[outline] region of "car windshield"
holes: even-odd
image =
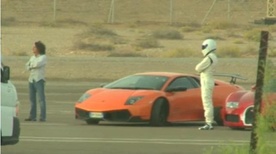
[[[168,77],[162,76],[144,75],[131,75],[113,82],[105,86],[104,87],[104,88],[115,89],[143,89],[156,90],[160,90],[168,79]]]

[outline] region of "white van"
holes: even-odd
[[[0,126],[1,134],[1,145],[9,145],[18,143],[19,139],[20,129],[20,125],[19,120],[17,116],[18,115],[19,103],[16,89],[14,85],[9,81],[10,75],[10,70],[8,66],[4,66],[2,67],[1,68],[1,128]]]

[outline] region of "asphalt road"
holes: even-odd
[[[74,119],[74,102],[80,97],[83,92],[92,87],[102,84],[97,82],[68,82],[48,81],[46,84],[47,108],[47,113],[48,117],[46,122],[25,122],[24,119],[28,117],[29,108],[27,82],[23,81],[14,81],[18,91],[19,97],[21,103],[20,108],[21,131],[20,142],[15,145],[1,147],[2,154],[75,154],[79,153],[84,154],[170,154],[191,154],[214,153],[214,149],[232,145],[245,145],[249,144],[250,135],[251,131],[235,131],[225,127],[216,126],[214,131],[200,131],[196,129],[204,123],[202,122],[192,122],[180,123],[165,127],[151,127],[144,123],[119,123],[103,122],[96,126],[88,125],[85,122]]]

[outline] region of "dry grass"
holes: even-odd
[[[116,2],[115,3],[115,22],[122,23],[162,23],[167,22],[168,24],[170,20],[169,16],[170,6],[168,0],[140,0],[138,1],[121,0]],[[240,25],[247,24],[254,21],[254,20],[263,18],[266,13],[266,1],[262,0],[253,0],[247,1],[241,0],[237,0],[230,4],[230,15],[228,19],[228,3],[224,1],[217,1],[206,20],[203,24],[214,24],[219,22],[220,27],[224,25],[228,26],[227,21],[234,21]],[[82,0],[78,1],[72,0],[60,1],[62,0],[58,1],[57,0],[56,21],[76,21],[85,22],[86,24],[107,22],[110,6],[110,0]],[[18,21],[37,22],[54,21],[53,12],[53,1],[37,0],[20,1],[12,0],[2,0],[2,17],[13,17]],[[213,2],[213,0],[205,0],[203,4],[200,0],[187,1],[179,0],[174,0],[173,5],[173,21],[172,25],[177,25],[193,23],[201,23],[209,8]],[[31,7],[33,6],[40,6],[38,7]]]
[[[148,52],[149,49],[156,49],[170,52],[164,56],[173,57],[177,55],[186,56],[202,56],[199,54],[183,54],[180,50],[193,50],[193,52],[199,52],[202,41],[207,38],[212,38],[217,40],[218,44],[218,48],[226,46],[230,47],[227,54],[220,54],[224,56],[236,57],[237,49],[242,53],[247,53],[248,45],[258,51],[258,44],[260,29],[268,29],[271,33],[271,42],[275,42],[276,30],[276,26],[256,25],[251,24],[254,19],[258,18],[265,13],[264,8],[266,2],[256,1],[236,2],[231,4],[232,10],[230,19],[227,18],[227,6],[225,2],[221,1],[217,2],[204,24],[200,24],[208,9],[207,5],[212,3],[212,0],[206,0],[204,4],[197,1],[185,1],[175,0],[174,5],[173,24],[168,24],[169,14],[167,1],[149,0],[140,0],[138,6],[136,1],[128,1],[122,0],[116,4],[115,24],[105,24],[107,19],[110,6],[108,1],[97,1],[82,0],[82,3],[77,3],[73,0],[64,1],[57,1],[57,12],[56,21],[53,20],[52,1],[35,0],[31,0],[27,2],[19,1],[3,1],[2,20],[2,51],[3,55],[17,55],[22,56],[31,54],[31,48],[34,41],[41,40],[45,42],[47,46],[47,54],[52,56],[59,55],[69,55],[82,54],[96,56],[108,56],[110,51],[115,51],[112,55],[117,55],[120,51],[125,50],[125,46],[130,46],[129,50],[133,52],[127,56],[138,56],[142,53],[146,53],[147,57],[159,57],[164,55],[154,52]],[[275,56],[274,51],[276,47],[275,43],[270,43],[270,48],[274,52],[270,52],[270,56]],[[31,6],[37,6],[41,4],[39,9]],[[247,13],[243,6],[247,6]]]
[[[94,56],[106,56],[111,53],[98,54],[93,52],[105,52],[114,50],[118,51],[125,50],[125,46],[128,46],[128,50],[132,51],[137,51],[137,55],[133,52],[129,55],[137,56],[141,53],[147,52],[147,56],[148,57],[173,57],[177,55],[192,57],[201,57],[201,54],[181,54],[180,50],[184,50],[196,52],[200,52],[200,47],[203,40],[209,38],[217,39],[218,50],[223,52],[219,55],[222,57],[244,57],[253,55],[257,55],[257,51],[259,50],[259,42],[257,42],[261,32],[256,29],[246,31],[243,29],[235,29],[233,35],[230,35],[228,30],[213,30],[207,33],[203,32],[204,27],[197,27],[195,31],[187,32],[185,34],[185,39],[180,40],[170,39],[158,39],[151,37],[152,32],[161,30],[159,26],[163,27],[166,25],[153,25],[141,26],[134,28],[129,28],[128,25],[107,25],[101,24],[100,27],[96,25],[92,26],[62,27],[42,27],[32,26],[32,28],[24,26],[6,27],[2,27],[2,54],[5,55],[20,55],[18,56],[30,55],[33,42],[41,39],[47,46],[47,54],[53,56],[58,55],[91,54]],[[269,56],[275,57],[275,51],[276,45],[274,42],[276,37],[276,32],[270,34],[269,51]],[[165,51],[169,51],[171,55],[167,54],[161,56],[153,52],[148,52],[146,51],[153,48],[159,49],[160,48]],[[183,27],[179,27],[176,31],[178,35]],[[168,26],[168,30],[172,27]],[[240,35],[237,34],[244,34],[244,36]],[[236,55],[240,53],[241,55]]]
[[[226,20],[217,20],[215,21],[214,21],[208,24],[209,27],[216,29],[220,29],[224,30],[229,29],[233,29],[238,28],[243,26],[239,26],[237,23]]]
[[[244,38],[250,41],[254,41],[259,42],[260,40],[260,30],[258,29],[254,29],[246,31],[245,30],[244,37]]]
[[[146,56],[142,54],[137,52],[129,51],[112,51],[114,52],[110,52],[108,55],[108,57],[144,57]]]
[[[242,57],[243,55],[239,47],[237,46],[222,46],[224,47],[220,47],[220,52],[218,52],[218,56],[220,57],[224,57],[233,58]]]
[[[177,49],[163,52],[163,55],[162,53],[161,57],[168,58],[176,58],[191,57],[199,57],[201,53],[196,51],[196,50],[189,48],[180,48],[182,49]]]

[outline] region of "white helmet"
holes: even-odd
[[[212,39],[206,39],[202,44],[202,52],[204,56],[205,56],[214,51],[215,51],[217,46],[215,41]]]

